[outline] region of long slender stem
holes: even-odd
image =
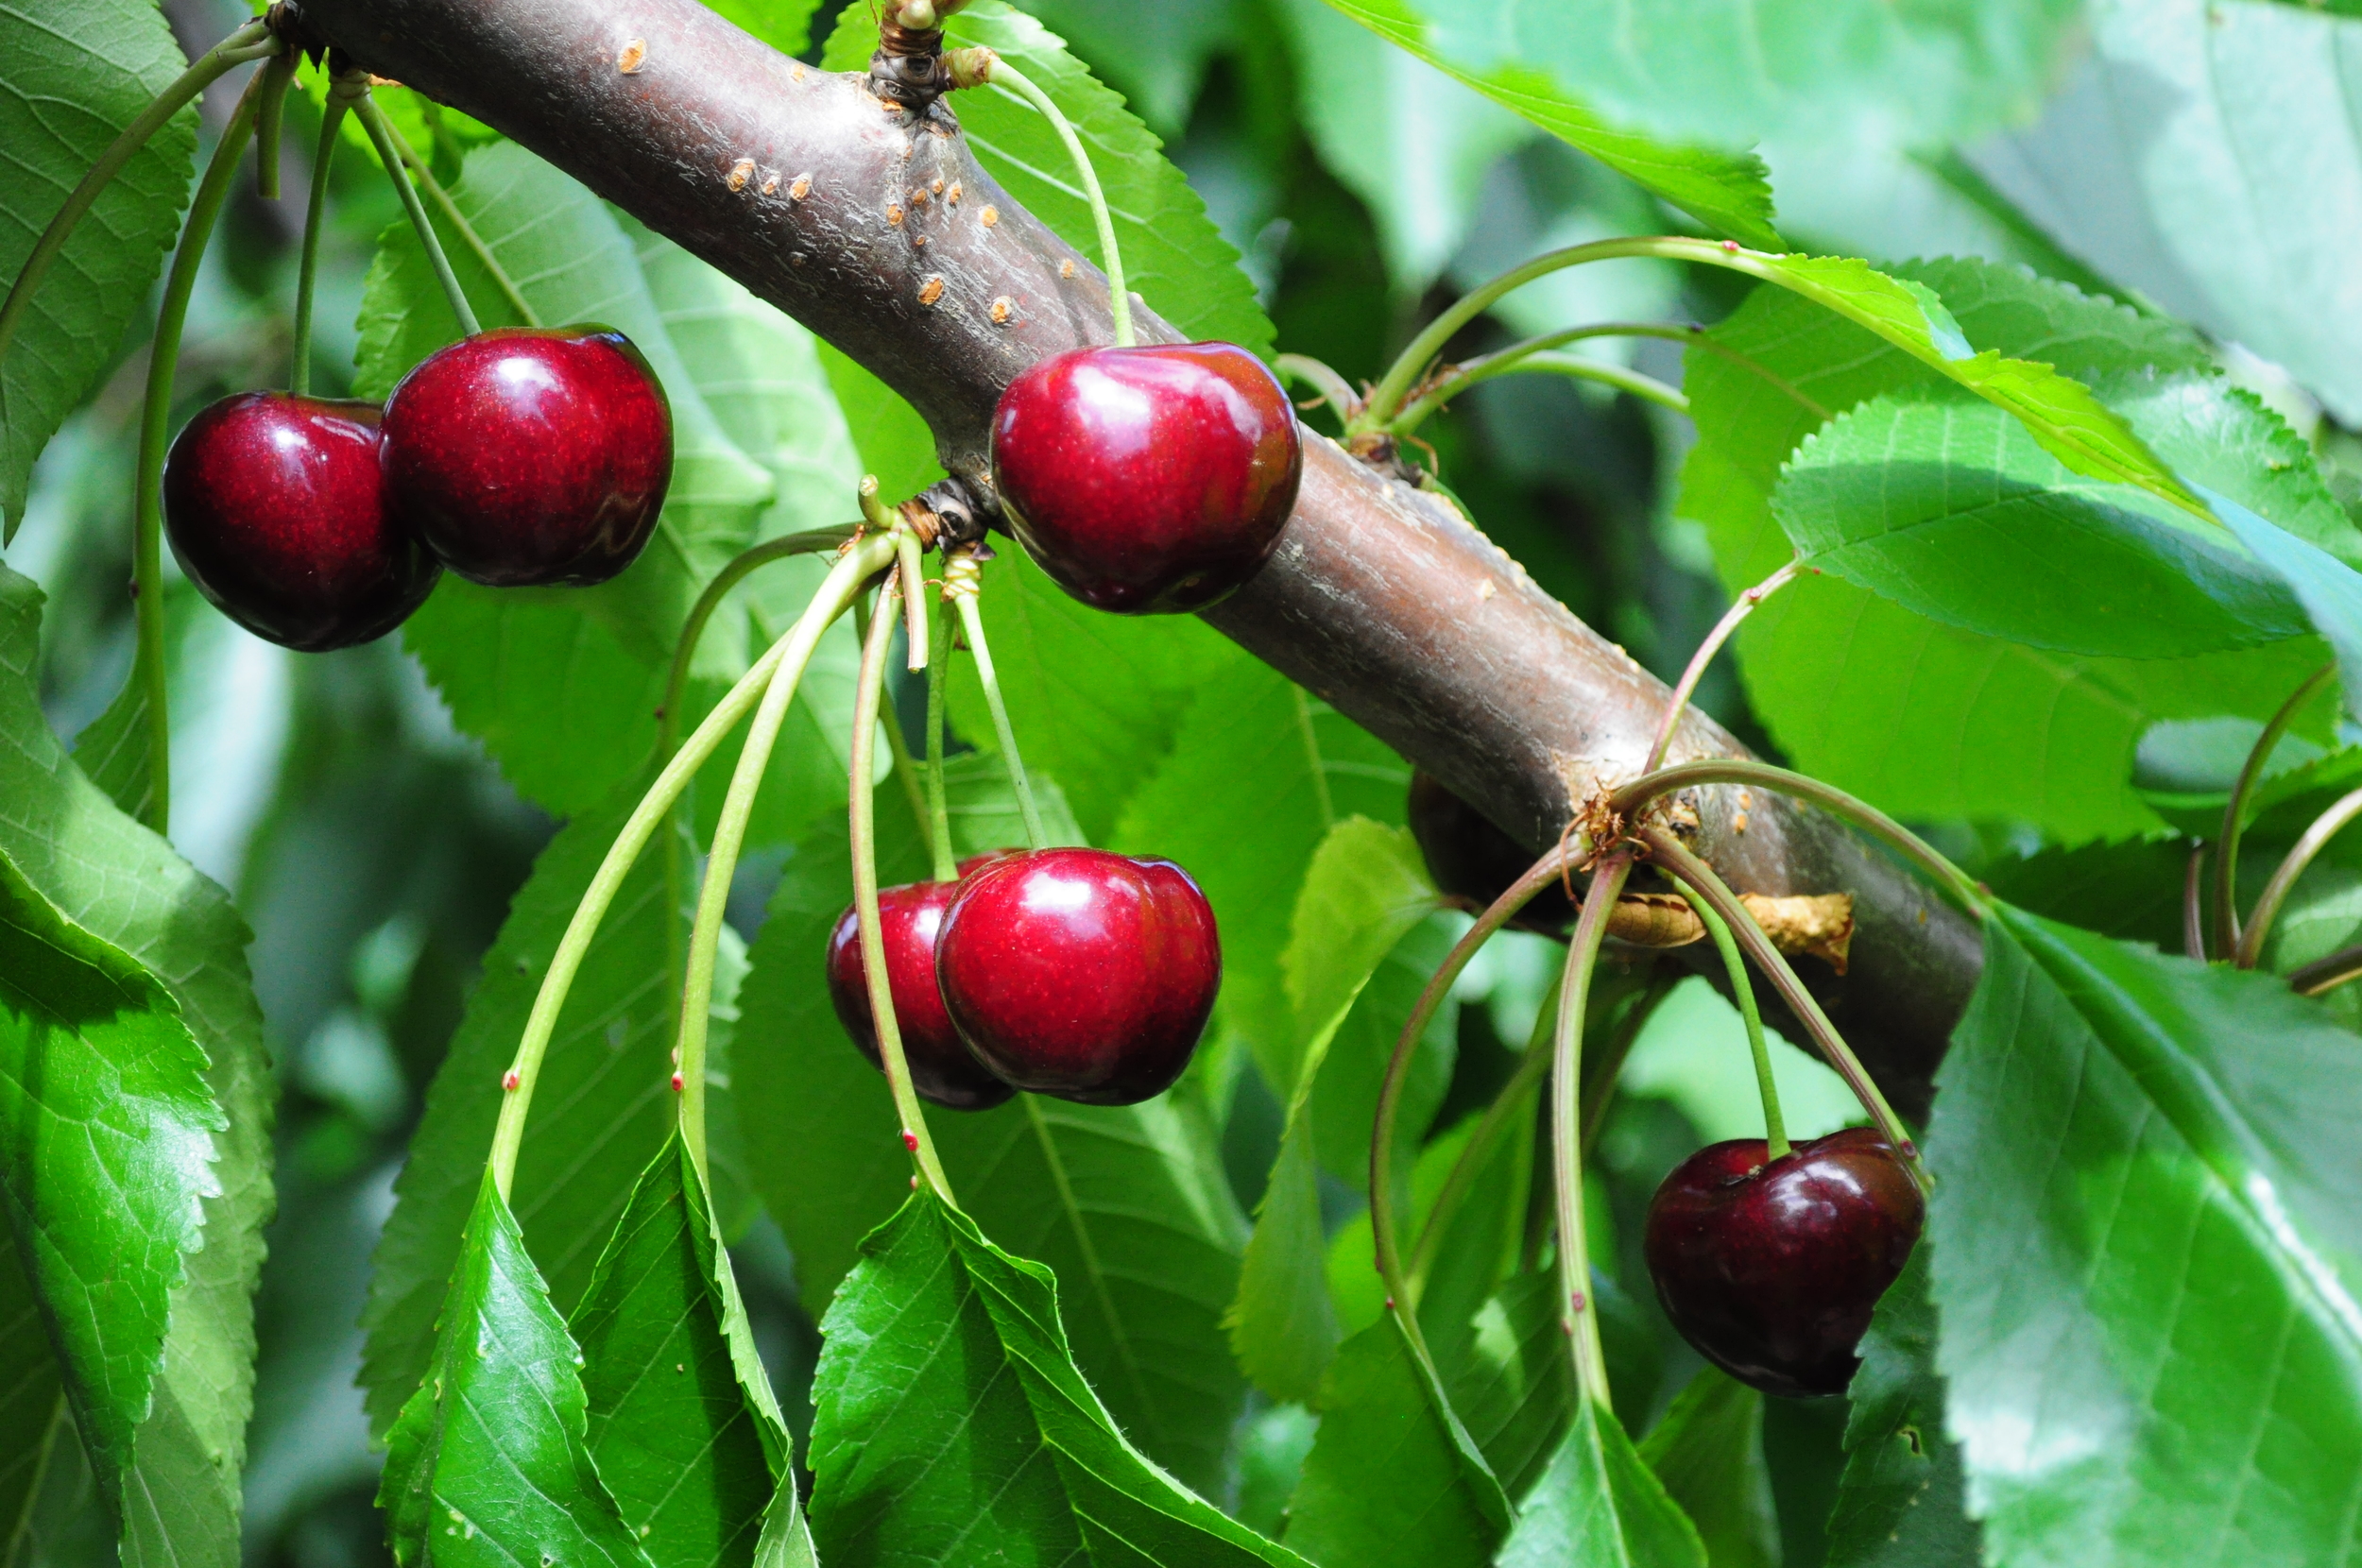
[[[2310,824],[2275,870],[2254,904],[2235,952],[2237,966],[2245,970],[2255,967],[2276,914],[2302,874],[2334,836],[2362,813],[2362,789],[2342,796]]]
[[[424,207],[381,106],[376,103],[364,79],[356,87],[340,80],[335,91],[348,92],[355,112],[361,120],[398,195],[464,336],[475,336],[482,328],[455,275]]]
[[[2297,689],[2268,722],[2249,754],[2226,803],[2215,872],[2216,943],[2218,956],[2231,957],[2242,940],[2236,903],[2237,859],[2248,804],[2271,755],[2301,711],[2337,671],[2335,661],[2315,672]]]
[[[1005,83],[1046,117],[1062,141],[1072,161],[1098,231],[1104,269],[1108,282],[1115,346],[1129,347],[1135,343],[1126,281],[1111,215],[1090,159],[1074,129],[1053,100],[1019,70],[997,56],[992,60],[986,81]]]
[[[1853,1051],[1847,1046],[1819,1004],[1744,905],[1711,868],[1667,831],[1652,827],[1640,828],[1636,836],[1648,846],[1653,862],[1697,894],[1721,916],[1759,970],[1770,980],[1808,1032],[1833,1069],[1837,1071],[1923,1186],[1927,1184],[1914,1141]]]
[[[1669,700],[1642,771],[1652,772],[1662,765],[1682,716],[1709,665],[1741,622],[1766,599],[1797,577],[1801,565],[1793,559],[1762,581],[1743,591],[1725,612],[1693,654]]]
[[[2207,960],[2204,904],[2202,889],[2207,848],[2202,843],[2193,845],[2186,868],[2183,901],[2183,936],[2185,955],[2194,962],[2204,963]]]
[[[312,331],[317,258],[326,208],[331,168],[339,140],[340,124],[349,108],[344,99],[332,92],[323,110],[320,133],[312,168],[295,298],[290,391],[297,397],[307,395],[310,383]]]
[[[939,600],[937,610],[938,622],[928,667],[928,692],[926,720],[928,833],[934,880],[949,881],[957,877],[957,864],[950,837],[945,768],[947,688],[956,610],[948,597]]]
[[[901,723],[898,704],[892,692],[881,687],[881,725],[891,760],[891,772],[902,790],[916,828],[923,835],[929,833],[930,811]],[[868,608],[858,602],[854,608],[857,640],[865,645],[868,635]],[[898,561],[898,582],[901,579]]]
[[[194,62],[112,141],[63,202],[35,244],[0,307],[0,359],[4,359],[16,329],[47,273],[78,225],[112,179],[163,126],[214,81],[239,64],[279,53],[282,45],[259,17],[237,29]]]
[[[1582,1186],[1582,1142],[1579,1097],[1583,1023],[1592,976],[1607,927],[1607,919],[1630,872],[1630,859],[1617,852],[1598,864],[1571,940],[1560,993],[1553,1041],[1551,1094],[1552,1162],[1563,1326],[1568,1338],[1576,1387],[1599,1406],[1609,1407],[1611,1399],[1590,1282]]]
[[[1576,341],[1602,337],[1646,337],[1681,342],[1706,350],[1757,375],[1820,418],[1826,419],[1832,412],[1757,361],[1715,340],[1701,326],[1674,323],[1609,322],[1571,328],[1533,337],[1445,369],[1429,380],[1386,425],[1397,436],[1411,433],[1432,413],[1474,384],[1518,368],[1526,358]]]
[[[962,624],[1018,801],[1031,849],[1045,847],[1046,835],[990,655],[979,609],[980,568],[971,551],[958,549],[945,557],[944,596],[955,603]]]
[[[550,1040],[574,978],[605,915],[641,852],[693,778],[734,726],[757,706],[779,665],[795,654],[801,639],[818,637],[810,624],[819,605],[848,604],[859,586],[893,560],[890,539],[861,540],[836,565],[798,623],[763,654],[673,755],[625,823],[582,896],[544,976],[504,1086],[506,1092],[488,1162],[501,1195],[507,1197],[534,1088]]]
[[[1752,978],[1729,926],[1695,890],[1684,885],[1681,890],[1712,938],[1721,957],[1747,1035],[1766,1124],[1767,1158],[1776,1160],[1785,1157],[1790,1150],[1762,1021],[1753,990]]]
[[[256,139],[258,196],[268,201],[281,198],[280,154],[286,95],[293,83],[300,56],[290,50],[282,50],[270,58],[261,70],[262,94],[258,106]]]
[[[170,730],[163,593],[162,478],[167,449],[174,381],[189,304],[209,242],[256,118],[266,78],[259,73],[239,99],[195,194],[161,298],[149,362],[140,430],[134,522],[135,663],[133,676],[145,695],[150,784],[144,822],[160,834],[168,832],[170,810]]]
[[[386,133],[396,152],[413,180],[423,191],[489,278],[522,325],[539,329],[544,323],[492,250],[432,171],[428,162],[410,145],[398,126],[388,118],[385,122]]]
[[[906,529],[898,534],[898,566],[906,623],[906,668],[912,673],[928,669],[930,662],[929,619],[925,603],[922,549],[916,534]]]
[[[2354,944],[2290,972],[2288,981],[2291,989],[2303,996],[2316,997],[2362,978],[2362,946]]]
[[[661,753],[669,754],[673,748],[689,673],[701,635],[719,605],[741,581],[758,568],[774,560],[844,547],[857,530],[849,525],[789,535],[752,546],[725,565],[706,586],[684,622],[669,672],[659,718]]]
[[[1500,367],[1482,379],[1509,373],[1549,373],[1575,380],[1591,381],[1632,395],[1686,417],[1690,411],[1689,401],[1681,390],[1647,374],[1618,365],[1576,354],[1538,351],[1523,355],[1516,363]],[[1423,401],[1418,418],[1410,420],[1408,413],[1389,424],[1390,433],[1399,437],[1407,435],[1429,415],[1440,408],[1441,403]]]
[[[864,641],[855,708],[848,810],[856,914],[865,979],[881,1064],[901,1125],[901,1136],[921,1178],[948,1203],[957,1205],[930,1137],[922,1108],[912,1082],[894,1010],[880,912],[875,844],[875,804],[870,771],[897,584],[889,578]]]
[[[1891,818],[1837,788],[1786,769],[1749,759],[1709,758],[1657,769],[1618,789],[1609,799],[1607,810],[1629,820],[1649,800],[1693,786],[1722,783],[1756,785],[1819,805],[1871,833],[1897,850],[1906,861],[1921,869],[1976,919],[1983,919],[1987,896],[1981,887],[1930,845]]]
[[[1333,410],[1342,423],[1349,420],[1359,412],[1360,400],[1344,378],[1324,362],[1304,354],[1281,353],[1273,360],[1273,369],[1282,380],[1296,382],[1311,386]]]

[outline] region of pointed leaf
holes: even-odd
[[[1706,1555],[1696,1529],[1635,1449],[1613,1412],[1584,1399],[1549,1466],[1524,1504],[1516,1528],[1496,1560],[1498,1568],[1552,1568],[1571,1562],[1602,1568],[1705,1568]]]
[[[1922,1245],[1882,1299],[1859,1348],[1862,1363],[1847,1392],[1853,1406],[1845,1439],[1849,1456],[1828,1525],[1832,1568],[1977,1568],[1982,1560],[1979,1526],[1964,1513],[1960,1453],[1943,1429],[1943,1383],[1936,1369],[1938,1324],[1929,1290],[1928,1246]]]
[[[1445,1377],[1450,1404],[1512,1499],[1524,1499],[1553,1459],[1576,1401],[1553,1274],[1543,1269],[1515,1276],[1479,1310]]]
[[[1762,1425],[1763,1395],[1708,1365],[1696,1373],[1639,1445],[1639,1454],[1698,1530],[1713,1568],[1776,1568],[1781,1559],[1781,1538],[1770,1474],[1764,1459]]]
[[[145,820],[152,805],[152,775],[146,687],[135,668],[108,707],[77,736],[73,751],[76,763],[122,811],[137,820]]]

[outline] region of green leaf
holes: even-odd
[[[117,174],[60,252],[19,323],[0,372],[0,544],[11,540],[24,514],[31,468],[44,445],[120,351],[127,329],[145,306],[189,194],[197,115],[184,108]],[[0,184],[0,295],[15,281],[40,235],[99,155],[187,66],[163,16],[150,0],[92,0],[89,4],[0,10],[0,145],[8,149],[9,179]]]
[[[786,55],[803,55],[809,47],[812,19],[819,0],[716,0],[710,9],[726,19]]]
[[[1640,1455],[1697,1528],[1712,1568],[1775,1568],[1781,1560],[1781,1538],[1770,1476],[1763,1455],[1763,1395],[1709,1366],[1700,1369],[1638,1446]]]
[[[944,476],[932,431],[916,409],[867,370],[824,340],[816,344],[830,387],[855,439],[863,471],[879,479],[882,494],[891,497],[913,497]]]
[[[1544,1269],[1515,1276],[1476,1314],[1456,1354],[1439,1344],[1438,1355],[1451,1356],[1445,1373],[1450,1405],[1512,1499],[1525,1499],[1554,1458],[1576,1403],[1554,1273]],[[1422,1301],[1423,1324],[1434,1301],[1432,1293]],[[1595,1275],[1595,1290],[1601,1287],[1602,1277]]]
[[[790,1533],[803,1534],[787,1457],[788,1437],[762,1368],[700,1177],[676,1132],[643,1172],[569,1325],[583,1354],[590,1451],[626,1525],[657,1568],[750,1568],[776,1495],[780,1493]]]
[[[2362,1042],[2271,979],[2159,956],[2000,906],[1986,922],[1985,972],[1943,1065],[1926,1150],[1937,1177],[1929,1226],[1949,1434],[1961,1445],[1971,1511],[1983,1520],[1989,1559],[2103,1564],[2180,1560],[2200,1540],[2226,1561],[2329,1561],[2346,1549],[2353,1523],[2352,1454],[2362,1450],[2362,1261],[2354,1206],[2362,1167],[2351,1132],[2362,1104],[2353,1065]]]
[[[146,685],[134,669],[105,710],[77,736],[72,755],[77,766],[126,814],[145,822],[151,809],[153,788]]]
[[[1410,930],[1436,910],[1436,894],[1416,844],[1406,827],[1390,827],[1363,817],[1339,822],[1322,841],[1306,874],[1291,919],[1291,936],[1280,962],[1295,1027],[1280,1056],[1263,1063],[1267,1077],[1276,1084],[1309,1085],[1333,1036],[1380,963]]]
[[[1848,1390],[1853,1407],[1846,1431],[1847,1463],[1829,1522],[1830,1562],[1836,1568],[1976,1568],[1982,1562],[1978,1527],[1963,1511],[1960,1454],[1943,1430],[1943,1384],[1935,1367],[1939,1328],[1928,1288],[1928,1248],[1921,1246],[1882,1299],[1858,1350],[1863,1360]]]
[[[1053,1269],[1061,1286],[1071,1352],[1121,1429],[1156,1461],[1194,1487],[1215,1489],[1245,1388],[1229,1360],[1219,1321],[1235,1287],[1245,1228],[1221,1170],[1211,1123],[1188,1080],[1172,1093],[1136,1107],[1086,1107],[1026,1095],[986,1113],[930,1112],[932,1133],[954,1188],[981,1223]],[[797,843],[752,953],[735,1048],[736,1087],[745,1123],[767,1133],[746,1146],[752,1178],[796,1253],[798,1282],[816,1315],[857,1257],[861,1239],[907,1199],[910,1168],[882,1078],[846,1038],[826,991],[821,959],[829,933],[851,897],[845,826],[829,822]],[[972,753],[951,763],[953,842],[965,854],[1019,840],[1006,781],[992,758]],[[924,878],[929,863],[912,816],[891,783],[880,793],[880,876],[886,884]],[[1055,838],[1069,842],[1053,785],[1035,775]]]
[[[1570,1562],[1603,1568],[1705,1568],[1706,1555],[1697,1530],[1635,1449],[1613,1412],[1588,1400],[1582,1400],[1568,1432],[1538,1484],[1524,1501],[1516,1528],[1495,1560],[1498,1568],[1554,1568]]]
[[[1090,157],[1114,223],[1128,287],[1190,339],[1221,339],[1267,355],[1274,334],[1233,247],[1222,238],[1185,176],[1162,156],[1160,142],[1038,22],[999,0],[975,0],[946,23],[948,44],[988,46],[1024,72],[1068,116]],[[956,105],[963,132],[983,166],[1029,212],[1087,256],[1099,260],[1097,231],[1064,144],[1040,114],[1005,87],[962,93]],[[830,70],[863,69],[878,44],[875,16],[866,7],[847,6],[829,42],[823,64]]]
[[[1088,1559],[1163,1564],[1294,1563],[1300,1559],[1219,1513],[1147,1461],[1121,1434],[1070,1356],[1052,1271],[995,1248],[967,1217],[922,1190],[869,1239],[821,1326],[825,1343],[814,1382],[813,1526],[822,1559],[835,1568],[876,1562]]]
[[[1079,56],[1090,61],[1161,136],[1179,136],[1185,129],[1209,60],[1241,45],[1242,23],[1230,8],[1197,4],[1192,0],[1029,0],[1026,9],[1065,40]]]
[[[1825,575],[1799,581],[1766,603],[1739,632],[1740,665],[1757,710],[1797,766],[1908,816],[2021,818],[2065,841],[2147,831],[2157,819],[2129,784],[2135,746],[2159,720],[2270,713],[2325,655],[2310,638],[2234,653],[2144,660],[2105,659],[2033,649],[1943,626]],[[2063,373],[2126,386],[2153,369],[2157,389],[2126,407],[2177,469],[2308,532],[2331,527],[2318,477],[2255,404],[2191,374],[2205,353],[2187,332],[2061,285],[1977,263],[1947,262],[1903,268],[1907,278],[1939,291],[1972,346],[2049,360]],[[1759,369],[1695,351],[1686,379],[1701,437],[1685,465],[1679,512],[1706,525],[1723,580],[1734,591],[1759,581],[1793,554],[1769,505],[1782,461],[1827,415],[1881,394],[1941,386],[1930,371],[1852,324],[1770,290],[1758,290],[1714,335]]]
[[[602,1482],[586,1440],[586,1400],[578,1354],[488,1172],[470,1216],[426,1380],[405,1405],[389,1436],[378,1504],[385,1510],[394,1557],[405,1568],[424,1562],[502,1568],[541,1561],[648,1568],[650,1563]]]
[[[64,1368],[66,1388],[111,1512],[119,1513],[136,1428],[147,1412],[152,1380],[163,1359],[169,1298],[183,1279],[183,1255],[201,1245],[201,1198],[218,1195],[210,1171],[214,1133],[225,1123],[204,1082],[205,1059],[162,984],[133,959],[68,919],[0,852],[0,1125],[7,1128],[0,1191]]]
[[[270,1178],[271,1123],[277,1085],[263,1050],[261,1015],[244,961],[248,930],[226,894],[174,853],[165,842],[117,810],[68,760],[41,713],[36,674],[40,593],[27,580],[0,567],[0,847],[31,885],[70,919],[136,960],[168,990],[209,1065],[205,1083],[229,1122],[214,1135],[213,1196],[203,1202],[203,1250],[183,1261],[183,1281],[172,1300],[163,1357],[125,1483],[123,1559],[132,1567],[235,1568],[246,1434],[252,1405],[254,1348],[252,1297],[264,1253],[262,1231],[275,1203]],[[71,1531],[77,1494],[60,1466],[61,1529]]]
[[[2313,625],[2336,651],[2348,713],[2362,713],[2362,573],[2314,545],[2224,497],[2210,497],[2217,513],[2250,550],[2285,581],[2302,605]]]
[[[1323,1384],[1321,1424],[1290,1507],[1286,1543],[1314,1562],[1336,1567],[1390,1561],[1482,1568],[1511,1529],[1511,1508],[1502,1489],[1447,1403],[1431,1369],[1422,1363],[1396,1314],[1390,1312],[1341,1346]]]
[[[64,1389],[62,1371],[42,1319],[40,1302],[13,1243],[0,1249],[0,1419],[10,1438],[0,1453],[0,1519],[22,1522],[31,1517],[47,1472],[63,1450],[80,1451]],[[94,1505],[88,1511],[102,1516],[104,1508]]]

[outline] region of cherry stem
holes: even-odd
[[[914,673],[928,670],[930,663],[929,617],[926,610],[922,562],[923,549],[915,532],[905,528],[898,532],[898,564],[906,620],[907,671]]]
[[[2318,997],[2362,977],[2362,945],[2354,945],[2339,950],[2290,972],[2288,979],[2291,988],[2303,997]]]
[[[2310,824],[2275,870],[2254,904],[2236,949],[2236,965],[2243,970],[2255,968],[2277,912],[2301,876],[2332,838],[2362,813],[2362,789],[2342,796]]]
[[[283,50],[270,58],[260,73],[265,80],[258,109],[256,138],[257,172],[257,193],[260,199],[278,200],[282,196],[280,159],[286,95],[292,85],[300,57],[292,50]]]
[[[1579,1096],[1583,1024],[1592,978],[1611,912],[1632,867],[1628,854],[1613,853],[1597,866],[1570,943],[1558,1001],[1553,1036],[1551,1092],[1551,1145],[1563,1327],[1568,1338],[1576,1387],[1602,1409],[1612,1406],[1590,1282],[1582,1185],[1583,1150]]]
[[[2185,956],[2197,963],[2207,963],[2203,885],[2203,873],[2208,848],[2201,843],[2193,845],[2186,868],[2183,895],[2183,937]]]
[[[1005,84],[1047,118],[1066,146],[1072,161],[1098,233],[1109,293],[1114,345],[1130,348],[1135,343],[1128,293],[1114,225],[1092,162],[1073,127],[1049,94],[1005,60],[994,54],[983,80]]]
[[[854,899],[865,980],[881,1064],[905,1141],[920,1177],[946,1203],[957,1206],[933,1144],[910,1075],[894,1010],[880,912],[875,835],[875,793],[869,782],[886,656],[894,621],[892,598],[899,593],[899,582],[888,578],[864,641],[856,696],[848,795],[848,810]]]
[[[881,687],[881,727],[886,738],[893,776],[899,781],[917,831],[924,837],[929,831],[929,810],[902,726],[898,704],[891,690]],[[869,609],[858,601],[853,609],[858,642],[865,644],[868,636]]]
[[[522,326],[539,329],[543,321],[447,190],[434,175],[428,162],[412,147],[398,126],[388,118],[385,121],[385,131],[408,174],[436,208],[490,279]]]
[[[1767,1159],[1786,1158],[1790,1150],[1759,1009],[1754,994],[1752,978],[1730,927],[1695,890],[1684,884],[1680,890],[1704,926],[1721,956],[1748,1039],[1766,1124]]]
[[[1342,424],[1348,423],[1360,411],[1361,400],[1342,375],[1320,360],[1299,353],[1281,353],[1271,362],[1274,372],[1283,380],[1299,383],[1314,389],[1335,413]]]
[[[1713,908],[1813,1038],[1825,1060],[1841,1078],[1923,1188],[1929,1185],[1915,1144],[1877,1086],[1812,996],[1746,907],[1706,862],[1663,829],[1648,826],[1636,833],[1657,865]]]
[[[849,605],[862,585],[893,562],[892,541],[881,538],[857,541],[834,567],[796,625],[755,662],[672,756],[627,819],[582,896],[544,976],[505,1083],[506,1090],[488,1161],[498,1192],[507,1199],[537,1076],[572,984],[608,911],[646,844],[725,738],[759,704],[782,663],[807,664],[822,633]]]
[[[460,284],[424,207],[390,125],[370,92],[365,76],[357,73],[339,78],[333,91],[346,94],[368,133],[407,214],[464,337],[475,336],[481,330],[480,323]]]
[[[985,639],[978,601],[981,589],[981,569],[970,547],[949,552],[944,562],[944,597],[956,605],[964,636],[970,650],[1004,761],[1017,796],[1030,849],[1046,847],[1046,835]]]
[[[1439,371],[1387,422],[1386,430],[1398,436],[1409,435],[1433,412],[1476,383],[1523,367],[1524,360],[1571,342],[1600,337],[1645,337],[1682,342],[1712,352],[1755,374],[1823,420],[1831,417],[1831,411],[1757,361],[1713,339],[1702,326],[1677,323],[1610,322],[1566,329],[1531,338]]]
[[[191,201],[186,221],[161,297],[147,372],[140,430],[134,522],[135,667],[132,677],[145,695],[149,787],[141,819],[160,835],[168,833],[170,796],[170,734],[162,554],[162,473],[166,455],[177,364],[192,294],[208,245],[255,121],[267,78],[259,73],[241,95]]]
[[[1711,784],[1754,785],[1816,804],[1847,820],[1894,848],[1906,861],[1923,871],[1974,918],[1983,919],[1989,895],[1973,879],[1918,836],[1884,813],[1831,785],[1774,765],[1740,758],[1709,758],[1668,766],[1646,774],[1613,793],[1605,808],[1613,814],[1630,821],[1652,799],[1691,787]]]
[[[349,108],[345,101],[332,92],[323,109],[320,132],[312,169],[295,297],[290,393],[297,397],[307,396],[310,383],[312,331],[317,257],[326,207],[332,162],[338,144],[341,122]]]
[[[957,878],[957,863],[950,832],[945,755],[948,676],[954,633],[955,611],[949,598],[942,598],[937,608],[938,624],[928,668],[927,728],[926,737],[927,828],[935,881],[951,881]]]
[[[1425,986],[1399,1032],[1382,1081],[1373,1123],[1368,1185],[1376,1266],[1388,1296],[1405,1306],[1406,1332],[1414,1340],[1421,1338],[1411,1308],[1416,1301],[1402,1264],[1395,1212],[1393,1167],[1400,1103],[1420,1038],[1453,984],[1482,945],[1555,878],[1588,854],[1588,841],[1578,834],[1572,843],[1559,844],[1541,857],[1489,906],[1459,939]]]
[[[1709,665],[1741,622],[1766,599],[1795,579],[1801,569],[1799,561],[1791,560],[1756,585],[1741,592],[1692,655],[1667,704],[1642,772],[1655,772],[1663,763],[1682,716]]]
[[[751,546],[725,565],[704,588],[682,625],[667,679],[662,707],[659,712],[660,755],[669,755],[674,747],[690,673],[702,633],[724,599],[753,571],[772,561],[845,547],[859,530],[853,524],[789,535]]]
[[[2237,858],[2249,802],[2271,756],[2300,712],[2337,671],[2335,661],[2322,667],[2303,681],[2268,722],[2249,754],[2226,803],[2215,871],[2216,950],[2219,957],[2232,957],[2243,939],[2236,906]]]
[[[13,334],[51,265],[106,187],[163,125],[218,78],[240,64],[281,53],[282,45],[259,17],[238,28],[187,68],[111,142],[60,206],[33,247],[0,308],[0,359],[4,359]]]

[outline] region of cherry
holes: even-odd
[[[671,412],[664,392],[637,349],[622,333],[595,325],[556,330],[500,329],[480,333],[433,353],[406,375],[387,400],[384,424],[387,483],[392,504],[451,569],[474,582],[495,587],[590,585],[609,580],[631,564],[653,531],[669,484],[673,460]]]
[[[1842,1392],[1857,1366],[1855,1351],[1879,1298],[1901,1271],[1920,1233],[1925,1211],[1921,1191],[1886,1140],[1873,1128],[1851,1128],[1796,1145],[1780,1160],[1767,1163],[1764,1139],[1731,1140],[1703,1148],[1669,1174],[1652,1200],[1646,1220],[1644,1253],[1660,1303],[1684,1339],[1731,1375],[1767,1392],[1801,1398]]]
[[[1414,770],[1409,790],[1408,822],[1430,875],[1441,892],[1487,907],[1520,878],[1537,858],[1430,774]],[[1561,882],[1554,879],[1534,895],[1509,926],[1560,938],[1567,933],[1577,913]]]
[[[1092,1104],[1127,1104],[1149,1099],[1169,1087],[1186,1067],[1207,1022],[1221,980],[1221,958],[1214,916],[1199,886],[1174,863],[1084,848],[1055,848],[1007,855],[978,869],[962,882],[945,916],[934,965],[943,1002],[969,1050],[999,1077],[1020,1088]]]
[[[953,1109],[984,1110],[1007,1100],[1015,1091],[982,1065],[964,1046],[946,1011],[935,983],[935,957],[944,913],[959,883],[928,881],[880,890],[880,917],[894,1011],[914,1088],[929,1100]],[[832,1002],[845,1029],[872,1065],[882,1068],[855,911],[847,907],[833,929],[827,949],[826,971]]]
[[[1301,447],[1292,408],[1273,374],[1252,353],[1229,343],[1079,349],[1043,360],[1017,378],[999,400],[990,436],[994,479],[1017,537],[1038,565],[1071,595],[1101,609],[1130,613],[1195,611],[1215,603],[1250,578],[1269,556],[1294,503],[1301,471]]]
[[[369,402],[311,399],[281,393],[247,393],[225,398],[201,410],[174,440],[162,477],[164,526],[181,568],[210,602],[237,623],[263,638],[298,650],[323,651],[369,641],[399,625],[429,595],[441,567],[412,532],[399,525],[384,503],[379,407]]]

